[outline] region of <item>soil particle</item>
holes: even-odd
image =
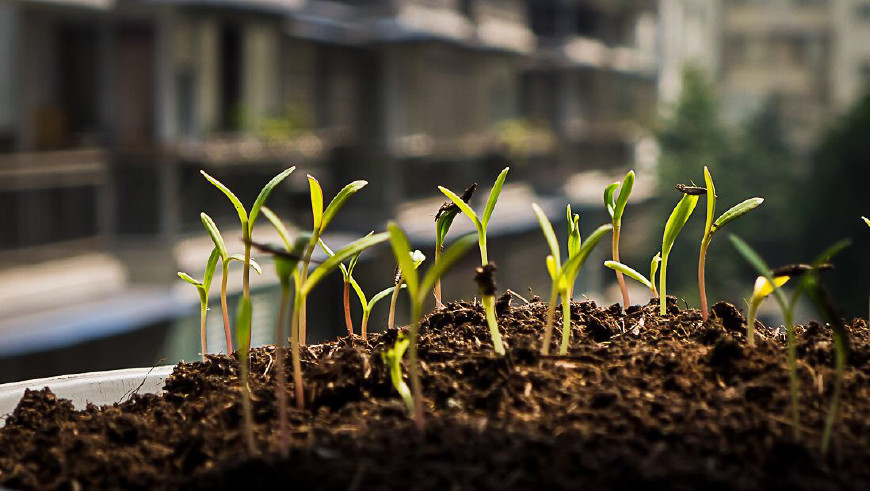
[[[457,302],[431,313],[420,324],[419,353],[427,426],[422,435],[416,430],[392,384],[379,354],[394,344],[399,330],[305,347],[301,353],[308,405],[305,410],[289,409],[292,446],[286,459],[277,452],[274,346],[254,349],[250,359],[257,455],[248,455],[244,448],[237,357],[214,355],[201,362],[179,364],[166,382],[164,395],[134,395],[121,404],[77,410],[47,389],[27,392],[0,432],[0,486],[16,489],[238,489],[274,486],[325,489],[815,489],[870,489],[870,425],[870,348],[866,321],[857,319],[848,325],[851,349],[843,385],[843,399],[832,453],[823,457],[818,448],[833,385],[832,329],[815,323],[797,328],[802,432],[800,441],[793,441],[789,414],[788,367],[784,342],[778,337],[761,337],[753,349],[746,345],[743,316],[734,306],[718,302],[709,321],[702,323],[699,311],[679,309],[673,296],[668,298],[668,316],[659,316],[658,300],[623,310],[618,304],[601,309],[593,302],[573,302],[569,355],[539,355],[548,305],[539,301],[511,307],[503,295],[498,303],[499,324],[509,352],[503,357],[494,354],[483,309],[478,303]],[[557,314],[556,331],[562,330],[561,316]],[[292,399],[292,381],[284,388]],[[286,380],[292,380],[288,358]]]

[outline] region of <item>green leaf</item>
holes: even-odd
[[[497,178],[490,192],[481,221],[483,229],[485,230],[488,223],[493,212],[509,170],[509,166],[501,171],[501,172]]]
[[[557,281],[559,274],[559,266],[557,265],[553,255],[551,254],[546,257],[545,261],[547,270],[552,280]]]
[[[706,165],[704,168],[704,176],[706,187],[707,212],[704,235],[701,242],[709,240],[715,227],[718,227],[714,223],[714,219],[716,204],[716,193],[714,184],[710,173]],[[728,212],[722,215],[724,217]],[[727,221],[734,220],[732,218]]]
[[[615,205],[614,194],[620,184],[617,180],[617,182],[612,183],[605,188],[604,195],[604,200],[605,206],[609,215],[613,218],[615,217]]]
[[[405,279],[411,298],[417,298],[419,283],[419,277],[412,260],[411,255],[411,251],[409,242],[405,234],[397,224],[393,222],[389,222],[387,226],[391,244],[395,257]]]
[[[221,258],[221,254],[217,247],[213,248],[213,249],[207,262],[202,283],[202,286],[207,294],[210,289],[215,270],[218,262]]]
[[[445,250],[438,262],[429,267],[420,284],[417,299],[418,302],[422,303],[428,293],[433,287],[436,281],[449,271],[468,251],[476,242],[476,238],[474,234],[466,234],[458,239]]]
[[[388,288],[379,292],[369,301],[368,306],[369,313],[377,303],[388,296],[396,289],[395,285]],[[407,285],[403,283],[399,289],[404,289]]]
[[[238,198],[225,186],[219,181],[208,174],[204,170],[200,170],[201,174],[211,183],[227,196],[227,197],[231,202],[237,212],[240,219],[240,222],[244,231],[248,231],[248,215],[244,207]]]
[[[358,180],[352,182],[344,187],[331,201],[322,215],[319,231],[322,234],[338,212],[345,204],[351,196],[366,186],[369,182],[362,180]]]
[[[651,283],[655,281],[656,272],[658,271],[659,265],[661,261],[661,254],[659,251],[652,259],[650,265],[650,275],[649,279]]]
[[[246,356],[249,348],[248,341],[251,331],[252,305],[249,297],[245,296],[241,296],[239,301],[236,328],[236,335],[239,345],[239,351],[242,356]]]
[[[292,236],[281,219],[268,207],[262,206],[261,211],[270,223],[271,223],[278,233],[288,251],[292,250],[293,244]]]
[[[869,226],[870,226],[870,219],[869,219],[866,217],[862,216],[863,221]]]
[[[563,265],[562,270],[561,277],[573,281],[578,275],[580,270],[591,252],[595,247],[607,233],[611,232],[613,228],[612,224],[607,224],[598,227],[586,240],[581,247],[577,255],[571,258]]]
[[[438,186],[439,190],[453,202],[472,222],[479,233],[482,233],[484,230],[483,226],[476,214],[461,198],[451,191],[443,186]]]
[[[637,271],[624,264],[609,260],[604,262],[604,265],[609,268],[618,271],[642,284],[647,288],[651,288],[651,284],[650,281]]]
[[[537,203],[533,203],[531,206],[536,216],[549,247],[552,256],[555,262],[555,267],[557,271],[561,268],[561,263],[560,261],[561,255],[558,241],[551,223],[544,212]]]
[[[295,166],[284,170],[269,181],[262,189],[256,199],[251,209],[249,217],[249,236],[252,236],[253,228],[259,213],[266,200],[274,189],[280,183],[295,170]]]
[[[350,277],[349,281],[359,299],[361,306],[364,310],[368,310],[369,301],[367,300],[365,295],[357,281],[352,277]]]
[[[725,212],[717,219],[713,225],[713,233],[728,223],[748,213],[763,203],[764,199],[763,198],[755,197],[746,200],[734,206]]]
[[[623,179],[621,188],[617,199],[616,200],[614,210],[613,219],[619,222],[623,214],[634,185],[635,179],[635,174],[633,170],[630,170]]]
[[[568,232],[568,256],[569,258],[577,254],[582,244],[582,242],[579,225],[579,214],[572,214],[570,205],[567,206]]]
[[[323,215],[323,194],[322,189],[317,179],[310,175],[307,176],[309,183],[313,221],[313,225],[312,229],[314,238],[319,237],[319,232],[321,228]]]
[[[178,272],[177,274],[179,278],[193,285],[198,288],[202,286],[202,283],[184,272]]]
[[[227,259],[228,255],[224,240],[218,228],[210,216],[203,212],[201,215],[201,220],[215,246],[218,250],[221,258],[224,263]]]
[[[450,227],[456,216],[458,210],[444,212],[436,221],[436,237],[437,245],[443,245]]]
[[[734,246],[737,250],[757,272],[761,276],[765,277],[769,284],[774,286],[775,297],[781,308],[784,314],[788,309],[788,303],[782,289],[777,286],[769,267],[761,257],[744,241],[735,235],[730,234],[729,238]]]
[[[341,272],[344,280],[346,282],[350,281],[350,272],[346,266],[342,262],[339,266]],[[333,250],[327,246],[322,239],[318,239],[318,243],[325,253],[329,256],[334,256],[335,254]]]
[[[334,256],[330,257],[316,268],[315,268],[302,287],[302,294],[307,295],[316,284],[324,278],[330,272],[338,267],[343,261],[357,253],[387,240],[390,234],[384,233],[374,235],[367,236],[357,240],[336,251]]]
[[[233,254],[227,257],[228,262],[237,261],[243,264],[245,260],[244,255],[240,254]],[[250,264],[252,269],[254,269],[257,274],[262,274],[262,268],[254,259],[250,259]]]
[[[662,250],[661,252],[663,256],[669,255],[671,249],[679,233],[684,226],[694,210],[698,200],[698,196],[688,195],[684,195],[672,212],[667,222],[664,232]]]

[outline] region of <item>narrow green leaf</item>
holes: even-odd
[[[339,266],[341,272],[344,280],[346,282],[350,281],[350,271],[342,262]],[[318,239],[318,242],[321,247],[328,256],[334,256],[335,254],[331,248],[329,248],[322,239]]]
[[[417,298],[419,283],[419,276],[414,266],[411,256],[411,251],[409,242],[405,234],[397,224],[393,222],[389,222],[387,226],[391,245],[398,264],[403,274],[405,281],[408,286],[409,293],[412,298]]]
[[[213,249],[207,262],[202,283],[202,285],[206,293],[207,294],[210,289],[215,270],[218,262],[221,258],[221,254],[217,247],[213,248]]]
[[[569,225],[568,248],[568,256],[569,258],[577,254],[582,244],[582,240],[580,232],[579,221],[579,214],[570,215],[570,204],[568,207],[569,214],[568,218],[570,226]]]
[[[472,222],[479,233],[484,231],[483,225],[469,205],[464,202],[461,198],[451,191],[443,186],[438,186],[439,190],[453,202]]]
[[[443,212],[442,214],[436,221],[436,245],[443,245],[450,227],[456,216],[459,210]]]
[[[243,230],[247,230],[248,226],[248,215],[244,207],[240,201],[235,195],[235,194],[219,181],[208,174],[204,170],[200,170],[201,174],[211,183],[226,195],[226,196],[231,202],[238,214]]]
[[[345,204],[351,196],[366,186],[369,182],[362,180],[358,180],[352,182],[344,187],[331,201],[323,213],[320,226],[318,231],[322,234],[338,212]]]
[[[706,217],[705,230],[702,241],[708,240],[717,225],[714,225],[714,219],[716,204],[716,193],[714,184],[710,173],[706,165],[704,168],[704,176],[706,187],[707,213]],[[732,218],[727,221],[730,221]]]
[[[619,222],[623,214],[634,185],[635,179],[635,174],[633,170],[630,170],[623,179],[620,191],[615,203],[614,210],[613,219]]]
[[[831,245],[814,259],[812,264],[815,268],[824,263],[830,262],[833,257],[841,252],[852,244],[852,240],[847,238],[848,239],[842,239]]]
[[[237,261],[243,264],[245,260],[244,255],[240,254],[233,254],[227,257],[228,262]],[[258,262],[252,258],[250,261],[251,268],[258,274],[262,274],[262,269]]]
[[[249,297],[245,296],[241,296],[239,301],[236,328],[236,335],[239,345],[239,351],[242,356],[247,356],[247,352],[250,347],[248,343],[251,331],[252,305]]]
[[[210,216],[203,212],[201,215],[201,220],[215,246],[218,250],[222,261],[226,261],[228,256],[228,255],[224,240],[218,228]]]
[[[648,288],[652,288],[650,281],[637,271],[624,264],[609,260],[604,262],[604,265],[609,268],[618,271],[631,278],[639,282]]]
[[[364,310],[368,310],[369,301],[367,300],[365,295],[357,281],[352,277],[350,277],[349,281],[359,299],[361,306]]]
[[[556,271],[561,268],[561,254],[557,238],[551,223],[545,213],[536,202],[531,205],[536,216],[549,247],[552,257],[554,258]]]
[[[651,283],[655,281],[656,272],[658,271],[659,265],[661,262],[661,254],[659,251],[652,259],[650,265],[650,275],[649,279]]]
[[[684,195],[672,212],[667,222],[664,232],[662,250],[661,252],[663,256],[669,255],[671,249],[679,233],[684,226],[694,210],[699,197],[691,195]]]
[[[251,234],[259,213],[266,200],[275,188],[280,183],[295,170],[295,166],[284,170],[269,181],[262,189],[258,195],[251,209],[249,217],[249,234]]]
[[[196,287],[201,287],[202,283],[184,272],[178,272],[177,274],[179,278],[195,286]]]
[[[307,295],[316,284],[324,278],[329,273],[340,265],[345,260],[361,251],[385,241],[389,239],[389,234],[384,233],[364,237],[355,241],[336,251],[334,256],[332,256],[315,268],[302,287],[302,294]]]
[[[292,236],[281,219],[269,208],[265,206],[262,206],[261,211],[270,223],[271,223],[278,233],[287,250],[291,251],[293,247],[293,243]]]
[[[613,228],[612,224],[607,224],[598,227],[583,243],[577,255],[571,258],[563,265],[562,270],[561,277],[565,278],[571,281],[576,278],[580,270],[591,252],[606,234],[611,232]]]
[[[323,192],[318,180],[310,175],[307,176],[309,183],[312,210],[313,224],[312,230],[314,239],[318,237],[321,228],[323,213]]]
[[[870,219],[869,219],[866,217],[862,216],[863,221],[869,226],[870,226]]]
[[[368,306],[369,313],[377,303],[381,300],[392,294],[396,287],[392,286],[388,288],[379,292],[369,301]],[[402,289],[406,288],[406,284],[403,283],[400,288]]]
[[[553,255],[551,254],[545,258],[545,262],[547,270],[552,280],[557,281],[559,274],[559,268]]]
[[[728,223],[748,213],[762,204],[764,200],[763,198],[755,197],[746,200],[734,206],[722,214],[714,223],[712,229],[715,232]]]
[[[433,287],[436,281],[449,271],[468,251],[477,241],[475,234],[466,234],[458,239],[446,249],[437,263],[429,267],[420,284],[417,294],[417,301],[422,303]]]
[[[605,188],[604,195],[604,201],[606,209],[611,218],[615,218],[615,206],[616,206],[614,198],[615,191],[619,187],[620,183],[618,181],[613,183],[612,183]]]
[[[487,225],[494,210],[495,206],[500,194],[510,167],[505,167],[501,172],[497,178],[490,192],[481,220],[482,227],[485,231]]]
[[[784,314],[788,309],[788,302],[782,289],[777,286],[769,267],[763,259],[744,241],[735,235],[730,234],[729,239],[737,250],[756,271],[760,275],[766,278],[770,285],[774,286],[775,297],[781,308]]]

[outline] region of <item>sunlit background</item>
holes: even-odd
[[[226,183],[249,205],[265,181],[292,164],[298,169],[270,198],[269,204],[286,222],[303,229],[311,226],[306,173],[318,177],[328,198],[350,180],[367,179],[370,184],[352,199],[325,236],[336,247],[396,219],[431,262],[435,213],[443,200],[438,184],[459,192],[475,181],[481,186],[472,204],[479,208],[500,169],[512,168],[488,234],[501,292],[509,288],[526,297],[549,292],[544,260],[547,248],[529,204],[541,203],[565,240],[565,204],[580,213],[584,235],[608,220],[601,196],[605,186],[633,168],[639,176],[623,222],[622,260],[643,272],[660,247],[663,224],[678,198],[674,183],[703,183],[702,166],[708,165],[717,185],[720,212],[749,196],[765,196],[765,205],[728,228],[755,246],[772,266],[808,261],[835,240],[849,236],[855,241],[826,278],[845,317],[866,316],[870,283],[870,229],[858,217],[869,214],[870,102],[863,95],[870,82],[870,0],[0,0],[0,382],[91,370],[174,363],[199,358],[198,295],[193,287],[177,279],[179,269],[200,278],[212,245],[200,222],[200,210],[215,218],[232,252],[241,252],[241,231],[232,205],[198,174],[201,168]],[[755,276],[721,233],[710,248],[707,278],[711,304],[723,298],[743,308]],[[704,205],[702,201],[672,253],[669,288],[691,307],[698,306],[696,275]],[[309,305],[310,343],[345,333],[339,274],[314,290]],[[254,344],[269,343],[278,308],[278,284],[271,264],[262,256],[264,272],[253,279]],[[604,244],[582,270],[577,294],[607,305],[620,300],[612,273],[600,264],[611,254]],[[394,266],[388,246],[365,252],[355,275],[369,295],[391,284]],[[473,254],[444,281],[446,298],[473,298]],[[209,319],[209,352],[222,351],[222,323],[215,285]],[[241,289],[241,270],[233,266],[229,283],[232,306]],[[386,301],[373,312],[371,330],[385,327]],[[257,241],[278,240],[266,221],[254,231]],[[632,301],[646,303],[649,293],[632,284]],[[450,236],[473,230],[460,215]],[[775,323],[773,304],[761,316]],[[800,318],[816,316],[806,304]]]

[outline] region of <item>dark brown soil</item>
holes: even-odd
[[[273,485],[310,489],[870,489],[870,348],[865,320],[850,323],[851,344],[837,436],[828,456],[820,455],[821,432],[834,381],[832,343],[829,328],[815,324],[799,328],[799,367],[802,434],[795,442],[789,417],[788,371],[783,340],[763,327],[757,347],[750,350],[744,340],[745,320],[733,305],[716,304],[713,318],[704,324],[696,310],[680,311],[672,303],[669,317],[658,317],[656,306],[598,308],[593,302],[574,303],[570,356],[539,356],[546,304],[510,307],[502,301],[499,320],[509,352],[504,358],[493,354],[482,308],[469,303],[455,303],[428,316],[423,323],[420,350],[428,425],[424,435],[417,433],[393,387],[378,353],[395,340],[396,330],[369,339],[346,339],[307,348],[303,355],[308,408],[291,412],[292,450],[288,459],[278,458],[274,397],[274,348],[256,349],[252,354],[252,382],[259,456],[247,455],[242,436],[236,359],[213,356],[204,363],[180,364],[166,383],[166,395],[138,395],[119,405],[77,411],[47,390],[28,392],[0,432],[0,485],[15,488],[98,489],[209,488],[244,489]]]

